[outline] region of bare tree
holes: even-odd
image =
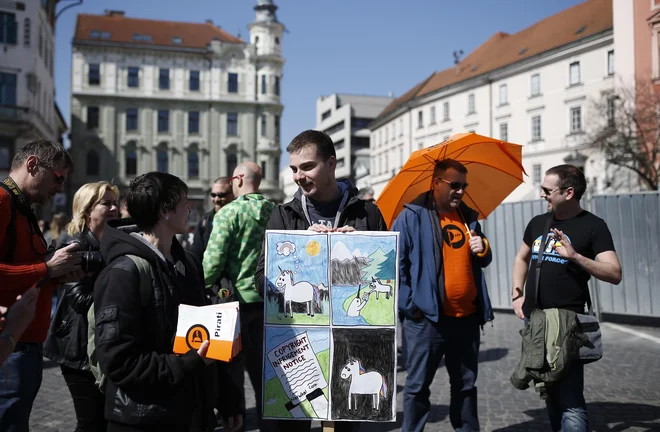
[[[607,163],[629,170],[636,173],[641,183],[652,190],[658,190],[660,181],[660,93],[653,88],[653,84],[649,81],[639,81],[634,89],[632,86],[621,86],[613,93],[606,94],[599,100],[594,103],[595,117],[589,141],[593,146],[603,152]]]

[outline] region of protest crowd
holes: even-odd
[[[44,357],[57,363],[72,397],[77,419],[76,431],[212,431],[221,425],[225,431],[242,432],[246,420],[245,371],[254,389],[260,431],[310,431],[312,421],[263,418],[264,302],[267,287],[264,245],[266,230],[350,233],[389,230],[399,233],[398,280],[398,314],[403,334],[400,362],[408,372],[403,393],[403,431],[423,431],[430,412],[430,387],[443,359],[449,377],[451,401],[448,418],[456,431],[480,431],[477,384],[479,348],[485,325],[494,317],[482,269],[490,264],[494,254],[478,220],[479,212],[464,202],[471,167],[451,158],[433,161],[427,190],[405,204],[389,228],[370,190],[358,191],[349,181],[335,179],[336,157],[333,140],[323,132],[307,130],[295,137],[287,147],[293,179],[299,188],[292,201],[276,206],[259,192],[262,170],[256,162],[242,161],[229,176],[215,180],[209,193],[213,207],[198,223],[189,242],[187,184],[169,173],[151,172],[137,176],[123,192],[108,181],[85,184],[74,194],[71,217],[56,213],[49,225],[37,219],[31,205],[46,204],[61,191],[75,166],[63,145],[41,139],[27,144],[14,155],[9,176],[0,183],[0,302],[0,431],[29,431],[30,413],[41,384]],[[618,285],[623,275],[606,222],[579,206],[587,185],[583,173],[573,165],[559,165],[547,171],[539,194],[548,202],[548,212],[529,221],[512,270],[512,305],[529,340],[551,330],[539,313],[557,311],[557,322],[576,320],[590,304],[587,282],[591,276]],[[548,415],[553,431],[590,431],[584,396],[584,364],[576,354],[585,334],[557,325],[554,336],[565,343],[551,379],[522,367],[510,380],[520,389],[543,381]],[[179,305],[203,306],[235,301],[240,305],[241,352],[229,362],[208,358],[209,340],[181,355],[173,352]],[[358,431],[360,421],[335,422],[336,431]],[[524,347],[522,357],[537,355],[539,339]],[[542,254],[551,252],[556,259],[542,262]]]

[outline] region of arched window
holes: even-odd
[[[188,154],[188,179],[195,179],[199,178],[199,157],[197,151],[190,151]]]
[[[125,176],[135,176],[137,173],[137,152],[134,146],[126,149],[125,156]]]
[[[86,161],[86,175],[91,176],[98,176],[100,172],[100,159],[97,151],[93,149],[87,150]]]
[[[165,173],[169,173],[169,160],[167,148],[160,146],[157,152],[157,171]]]
[[[232,176],[235,168],[237,167],[237,150],[235,145],[233,145],[228,148],[227,153],[226,163],[227,165],[227,176]]]

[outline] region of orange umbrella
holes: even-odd
[[[456,134],[437,145],[413,152],[404,166],[386,185],[376,202],[389,228],[403,208],[403,205],[410,202],[423,192],[430,190],[435,163],[440,160],[450,158],[462,163],[468,169],[467,180],[469,187],[466,191],[463,200],[467,205],[479,212],[479,219],[486,218],[515,188],[523,182],[523,174],[526,174],[521,162],[522,156],[522,146],[471,133]]]

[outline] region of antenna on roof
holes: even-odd
[[[457,50],[459,51],[453,51],[454,63],[456,65],[461,62],[461,57],[462,57],[464,53],[462,49]]]
[[[241,32],[240,27],[237,33],[237,38],[240,39],[241,37]]]

